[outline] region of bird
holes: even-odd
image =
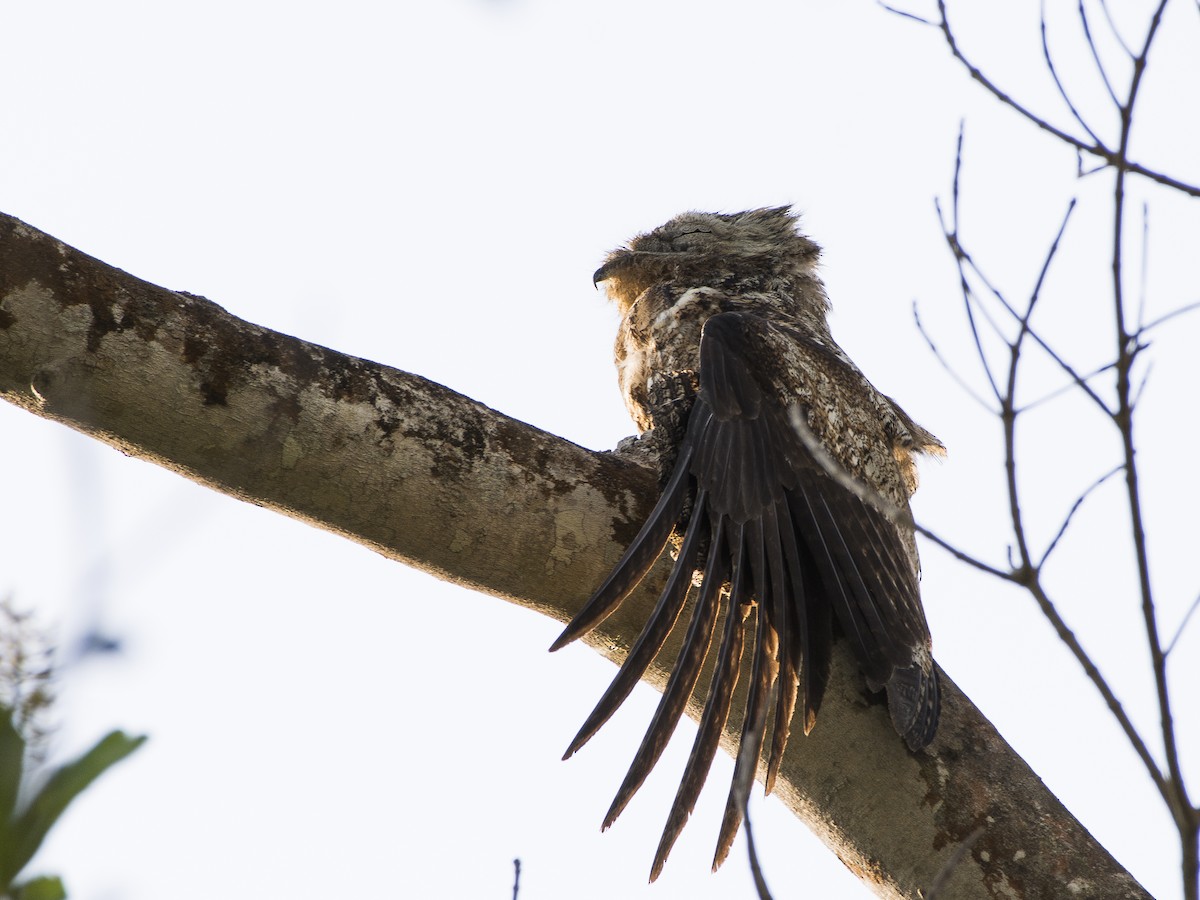
[[[717,631],[721,632],[699,728],[652,865],[650,880],[655,881],[694,807],[728,721],[746,644],[750,644],[750,671],[735,770],[712,867],[723,863],[745,815],[745,804],[772,721],[764,784],[771,793],[797,711],[804,735],[812,731],[830,674],[832,641],[846,639],[871,691],[886,690],[891,722],[910,750],[919,752],[936,736],[940,702],[929,629],[919,596],[919,565],[908,503],[917,486],[916,454],[944,455],[943,444],[873,386],[834,340],[828,326],[829,301],[818,271],[820,247],[799,231],[799,217],[788,205],[728,213],[685,212],[609,253],[592,280],[603,287],[621,315],[614,351],[619,387],[639,433],[631,449],[647,454],[659,466],[661,494],[648,518],[617,564],[551,646],[555,651],[591,631],[626,599],[665,551],[675,556],[666,585],[620,669],[562,758],[579,751],[621,705],[677,625],[690,595],[691,615],[661,700],[602,826],[610,827],[656,764],[697,684]]]

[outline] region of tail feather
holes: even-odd
[[[887,685],[889,711],[896,731],[902,736],[911,750],[916,751],[922,749],[932,741],[937,729],[940,709],[940,695],[937,674],[931,660],[920,660],[907,667],[895,669]]]

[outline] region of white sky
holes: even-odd
[[[792,201],[824,253],[835,335],[871,378],[950,446],[948,462],[925,466],[917,517],[999,564],[1007,538],[997,427],[939,368],[911,322],[914,299],[943,350],[979,385],[932,199],[948,194],[956,130],[966,118],[965,239],[996,282],[1018,300],[1028,291],[1070,196],[1081,200],[1038,322],[1085,371],[1112,355],[1105,271],[1109,176],[1073,182],[1074,156],[995,106],[952,62],[938,35],[865,2],[686,2],[578,4],[525,0],[389,4],[0,2],[3,55],[0,208],[111,264],[166,287],[203,294],[244,319],[435,379],[529,423],[600,450],[631,432],[610,367],[616,315],[589,281],[605,250],[685,209],[733,210]],[[523,859],[522,897],[741,897],[752,893],[741,842],[720,874],[707,873],[731,766],[724,758],[657,886],[645,878],[692,736],[686,722],[650,781],[607,835],[597,829],[657,700],[645,689],[570,763],[558,758],[615,670],[584,647],[547,655],[557,624],[435,581],[344,541],[206,490],[6,405],[0,408],[0,588],[58,625],[65,647],[95,625],[123,642],[121,655],[85,658],[64,675],[59,753],[72,756],[114,726],[152,739],[68,811],[34,868],[61,873],[78,900],[288,896],[511,897],[511,859]],[[1099,698],[1027,599],[925,547],[924,592],[938,659],[1059,796],[1157,898],[1179,898],[1176,839],[1164,808]],[[1158,332],[1139,440],[1163,633],[1169,638],[1196,593],[1196,479],[1174,477],[1195,462],[1196,318]],[[1047,576],[1069,618],[1156,749],[1157,722],[1116,481],[1090,502]],[[1194,183],[1200,179],[1196,8],[1174,2],[1151,66],[1135,145],[1137,157]],[[1044,541],[1079,490],[1116,462],[1116,443],[1084,405],[1068,400],[1040,406],[1021,445],[1035,535]],[[1037,4],[1021,1],[962,16],[963,43],[1009,89],[1066,122],[1038,60]],[[754,807],[768,880],[777,896],[860,897],[866,890],[775,801]],[[1151,201],[1148,317],[1196,299],[1197,207],[1134,181],[1134,204]],[[1170,663],[1186,765],[1198,794],[1200,624],[1192,624]],[[1066,4],[1051,20],[1068,78],[1107,135],[1113,127]],[[1034,365],[1023,396],[1033,399],[1060,383],[1050,367]],[[1136,41],[1147,3],[1125,7]]]

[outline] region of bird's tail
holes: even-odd
[[[908,667],[894,669],[887,685],[889,711],[895,728],[904,739],[911,750],[920,750],[931,742],[937,730],[940,707],[940,696],[937,673],[931,659],[915,661]]]

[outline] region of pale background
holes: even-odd
[[[939,368],[911,322],[914,299],[943,350],[979,383],[932,198],[948,195],[958,121],[966,118],[965,239],[1014,301],[1029,290],[1070,195],[1082,198],[1039,322],[1086,371],[1112,356],[1106,263],[1110,175],[1074,182],[1075,157],[989,100],[952,61],[939,35],[864,2],[345,2],[0,2],[0,209],[153,283],[205,295],[247,320],[429,377],[587,448],[607,449],[631,431],[610,364],[616,314],[589,281],[605,250],[687,208],[728,211],[793,202],[822,246],[836,337],[872,379],[949,445],[948,461],[924,466],[917,517],[1002,565],[1007,534],[997,427]],[[743,843],[717,876],[707,872],[731,766],[723,757],[659,884],[646,887],[649,864],[692,738],[686,722],[646,787],[607,835],[597,829],[658,697],[643,689],[576,759],[558,758],[615,670],[584,647],[547,655],[557,623],[435,581],[334,537],[211,492],[6,405],[0,415],[0,588],[56,626],[65,659],[57,756],[72,756],[114,726],[152,739],[72,807],[33,868],[61,873],[78,900],[238,897],[511,897],[512,858],[522,858],[521,897],[750,897]],[[924,546],[924,592],[938,659],[1065,803],[1157,898],[1179,897],[1177,841],[1163,806],[1103,704],[1028,599]],[[1158,332],[1140,439],[1163,633],[1170,638],[1196,592],[1196,319]],[[1082,522],[1048,575],[1065,612],[1156,749],[1157,720],[1126,543]],[[1200,20],[1192,3],[1174,3],[1151,62],[1134,156],[1194,183],[1199,177]],[[1116,462],[1117,443],[1084,404],[1060,400],[1029,416],[1044,436],[1022,443],[1037,538],[1046,539],[1079,489]],[[1005,87],[1067,122],[1039,62],[1037,4],[1018,1],[960,14],[962,41]],[[777,897],[862,897],[866,890],[777,802],[753,804],[766,874]],[[1134,179],[1135,201],[1153,201],[1147,294],[1150,317],[1197,298],[1197,208]],[[1185,761],[1196,794],[1200,624],[1193,623],[1170,662]],[[1065,70],[1108,135],[1114,122],[1088,65],[1069,3],[1051,12]],[[1122,512],[1117,480],[1086,507],[1103,526]],[[121,642],[121,653],[78,655],[79,642],[94,629]],[[1034,367],[1025,398],[1060,384],[1052,368]],[[1137,41],[1150,6],[1121,5]],[[451,638],[430,646],[431,624]]]

